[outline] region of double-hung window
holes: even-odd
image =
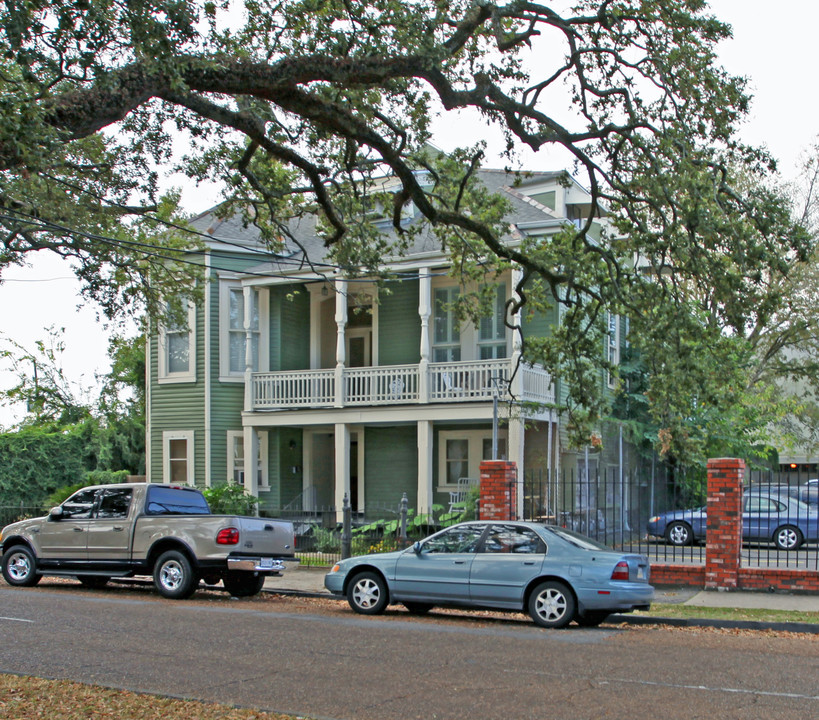
[[[502,283],[497,286],[492,308],[492,314],[482,318],[479,323],[478,344],[478,359],[484,360],[504,358],[508,356],[507,347],[505,318],[506,308],[506,285]]]
[[[160,383],[181,382],[195,382],[195,307],[190,303],[185,319],[172,319],[168,310],[166,319],[161,323],[159,331],[159,350],[158,354],[159,368],[158,379]]]
[[[245,482],[246,462],[244,442],[244,433],[240,431],[229,431],[227,436],[228,442],[228,470],[229,480],[244,487]],[[259,488],[265,490],[269,489],[268,474],[268,433],[264,431],[257,432],[259,443],[259,453],[256,459],[257,480]]]
[[[222,282],[220,292],[220,378],[225,379],[235,379],[243,375],[247,366],[246,348],[249,337],[251,352],[251,368],[254,372],[266,367],[266,357],[264,349],[267,339],[266,323],[269,314],[265,310],[268,294],[267,290],[254,288],[250,290],[250,324],[249,331],[245,327],[245,296],[243,287],[234,282]]]
[[[432,354],[433,362],[456,362],[461,360],[460,329],[457,314],[454,308],[459,296],[459,289],[455,287],[448,287],[434,289],[433,335]]]
[[[163,431],[163,478],[164,482],[177,485],[194,484],[194,436],[193,431]]]

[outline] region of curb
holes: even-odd
[[[605,624],[657,625],[664,625],[684,628],[697,627],[725,629],[768,630],[772,631],[815,634],[819,635],[819,623],[798,623],[747,621],[720,619],[669,618],[650,616],[636,616],[628,614],[613,614],[607,620]],[[264,588],[263,592],[280,595],[297,597],[327,599],[344,601],[344,598],[325,592],[306,591],[287,589],[272,589]]]

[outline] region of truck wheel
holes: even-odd
[[[224,577],[223,582],[225,589],[234,597],[249,597],[258,594],[261,590],[264,584],[265,578],[263,575],[255,575],[249,572],[229,572]]]
[[[198,578],[188,558],[184,553],[174,550],[169,550],[162,554],[157,561],[153,573],[154,583],[160,595],[172,599],[184,599],[190,597],[195,591],[198,585]]]
[[[42,576],[36,573],[36,560],[34,555],[24,544],[11,547],[2,557],[2,575],[8,584],[14,586],[28,587],[33,586],[40,582]]]

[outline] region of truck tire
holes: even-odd
[[[224,588],[234,597],[250,597],[259,593],[264,585],[265,577],[262,575],[257,575],[250,572],[242,572],[234,571],[226,574],[223,580]]]
[[[184,599],[192,596],[198,586],[198,578],[188,557],[182,552],[175,550],[170,550],[163,553],[156,562],[153,573],[154,583],[160,595],[170,599]]]
[[[2,557],[2,576],[9,585],[23,587],[31,587],[40,582],[42,576],[36,573],[36,558],[29,548],[24,545],[16,545],[8,549]]]

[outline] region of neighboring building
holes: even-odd
[[[357,512],[396,506],[404,492],[421,513],[438,504],[446,507],[461,478],[477,481],[480,460],[492,457],[494,393],[500,389],[497,455],[515,461],[520,472],[535,470],[553,473],[563,465],[580,469],[601,457],[600,452],[569,448],[554,405],[564,391],[542,368],[523,365],[513,378],[512,396],[542,405],[525,419],[510,404],[500,378],[510,378],[520,355],[512,334],[503,323],[503,305],[519,278],[515,270],[500,279],[496,313],[478,324],[460,327],[445,306],[460,290],[458,281],[448,275],[447,259],[431,234],[418,237],[410,253],[390,264],[402,279],[380,294],[376,282],[346,279],[322,263],[325,250],[309,216],[293,227],[286,254],[261,254],[253,228],[244,228],[238,220],[219,220],[210,211],[193,220],[193,227],[211,238],[203,255],[207,279],[202,306],[190,309],[188,328],[164,328],[151,335],[148,346],[148,479],[206,486],[235,480],[259,497],[261,511],[339,509],[346,494]],[[513,176],[501,171],[481,171],[482,182],[505,195],[513,207],[509,242],[556,233],[568,222],[580,223],[590,213],[589,194],[562,172],[532,174],[516,185]],[[526,335],[544,335],[560,321],[557,308],[522,320]],[[624,324],[614,316],[609,339],[600,351],[616,362],[625,339]],[[539,498],[543,513],[548,513],[548,499]]]

